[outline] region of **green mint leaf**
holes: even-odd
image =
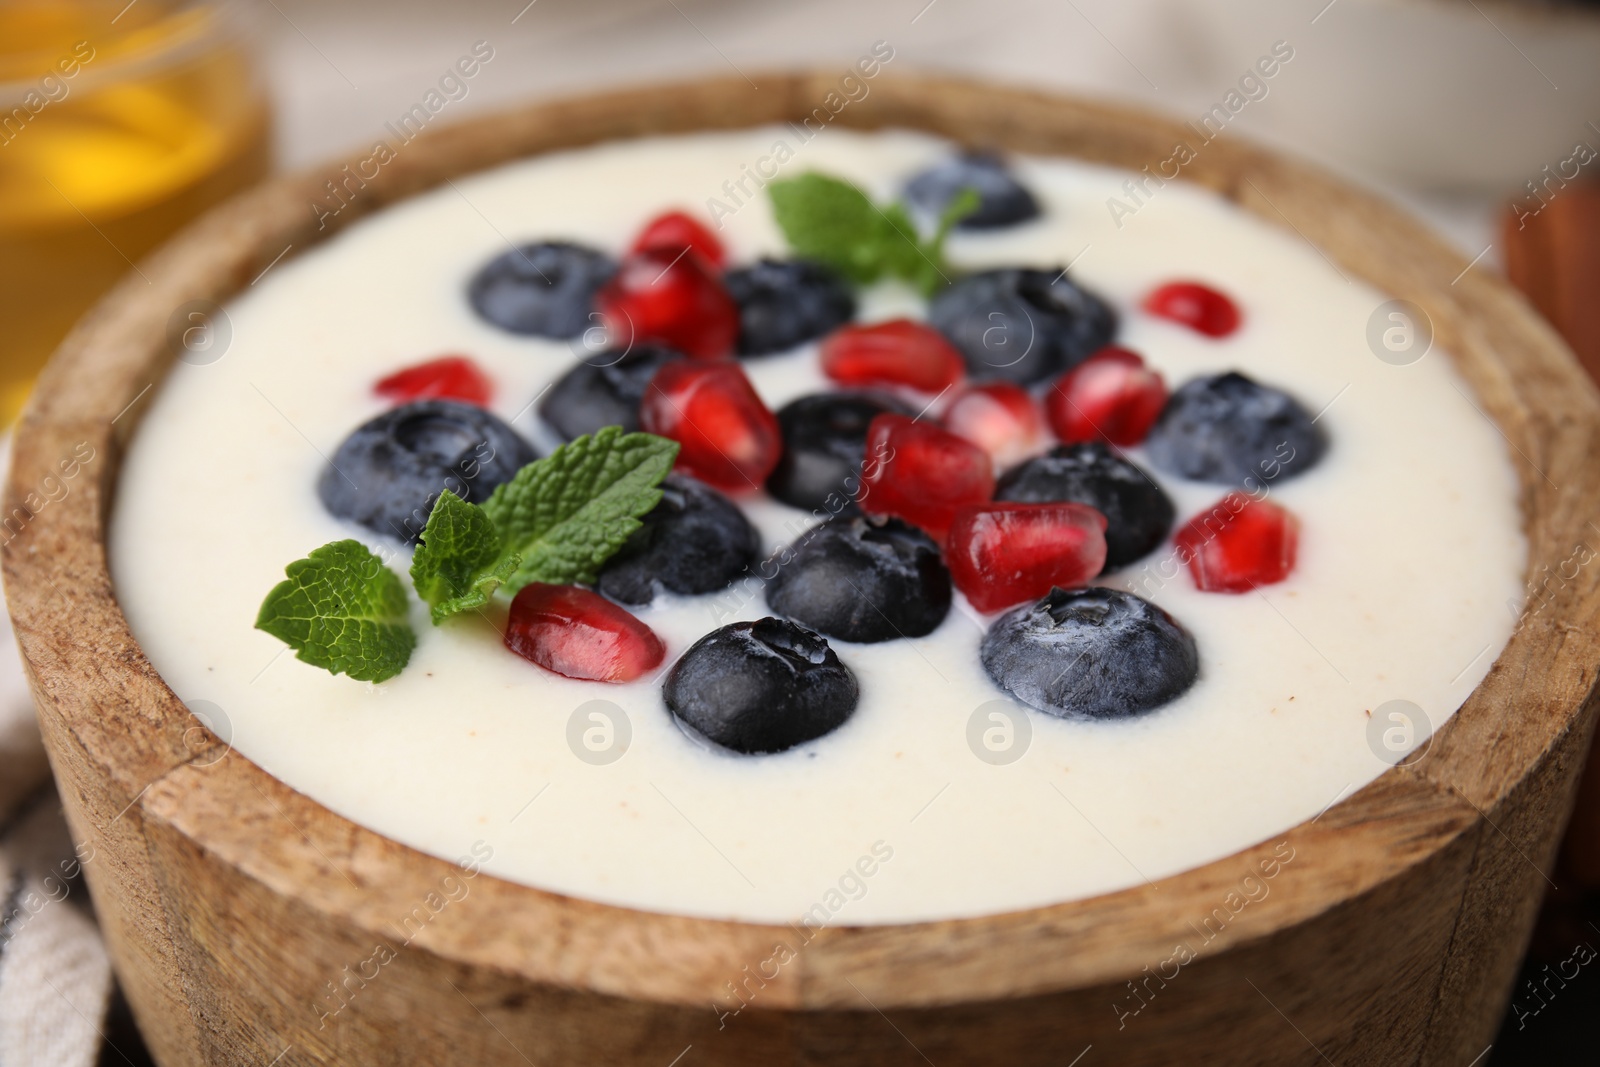
[[[904,204],[896,203],[880,209],[858,187],[840,179],[812,172],[766,186],[778,225],[795,254],[827,264],[861,286],[889,277],[901,278],[928,294],[947,282],[950,269],[943,258],[943,245],[951,227],[977,207],[977,193],[966,189],[947,207],[932,238],[924,241]]]
[[[790,179],[771,182],[767,188],[776,220],[792,249],[800,256],[826,263],[859,285],[869,284],[884,276],[890,243],[904,244],[895,229],[863,192],[848,182],[813,172]]]
[[[920,240],[906,207],[898,202],[884,210],[896,228],[909,237],[899,244],[894,273],[910,282],[926,296],[931,296],[937,289],[949,283],[951,270],[944,257],[944,243],[954,226],[978,207],[979,199],[975,190],[968,188],[961,191],[942,212],[932,237],[926,241]]]
[[[925,269],[931,267],[926,258],[926,252],[914,221],[903,204],[897,202],[882,210],[886,225],[885,237],[878,252],[886,274],[914,282],[918,280]]]
[[[501,534],[503,551],[521,556],[505,587],[512,593],[533,581],[557,584],[593,583],[600,567],[641,524],[639,519],[657,505],[662,495],[657,486],[670,470],[679,450],[678,443],[645,433],[627,433],[619,426],[610,426],[562,445],[547,457],[524,467],[508,482],[499,487],[482,507]]]
[[[942,235],[935,244],[921,241],[914,223],[904,206],[897,202],[884,210],[895,229],[898,239],[884,248],[889,273],[910,283],[926,296],[948,282],[949,269],[942,258]]]
[[[499,586],[508,580],[520,564],[520,555],[504,552],[501,535],[485,510],[448,491],[440,493],[429,517],[413,559],[411,578],[420,597],[431,606],[431,618],[435,625],[456,614],[485,606]]]
[[[329,543],[286,567],[287,579],[274,587],[262,604],[255,626],[295,648],[298,660],[362,681],[381,682],[399,673],[406,665],[417,640],[407,621],[407,595],[400,578],[358,540],[345,540]]]
[[[934,246],[942,251],[943,242],[955,225],[978,209],[980,205],[980,196],[976,188],[966,187],[949,203],[941,215],[933,242]]]

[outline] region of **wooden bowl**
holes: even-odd
[[[46,739],[117,973],[161,1064],[772,1064],[1164,1064],[1471,1063],[1490,1043],[1527,938],[1593,725],[1599,567],[1560,568],[1600,533],[1589,521],[1600,501],[1600,402],[1562,344],[1511,289],[1382,200],[1230,137],[1209,144],[1183,174],[1313,243],[1345,271],[1422,306],[1515,458],[1541,611],[1529,613],[1484,682],[1438,734],[1426,759],[1394,770],[1277,840],[1151,885],[1055,906],[966,920],[821,930],[772,976],[775,944],[796,942],[791,928],[658,915],[567,898],[463,871],[371,833],[283,786],[202,729],[144,658],[119,609],[106,568],[105,525],[121,453],[169,362],[168,315],[190,299],[226,300],[286,251],[301,252],[364,214],[458,175],[533,153],[633,135],[801,120],[837,81],[828,72],[700,81],[532,106],[429,133],[404,149],[321,230],[311,209],[338,167],[272,181],[208,216],[141,266],[77,327],[45,374],[19,433],[6,506],[4,578]],[[1138,169],[1166,158],[1188,131],[1158,118],[1098,104],[940,78],[886,76],[833,120],[854,127],[904,126],[1023,152],[1069,155]],[[1173,976],[1171,959],[1199,922],[1285,847],[1294,851],[1266,899],[1244,910]],[[730,983],[745,990],[746,1010],[723,1017]]]

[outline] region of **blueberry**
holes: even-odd
[[[1058,446],[1044,455],[1032,458],[1004,473],[997,483],[995,500],[1033,503],[1067,501],[1090,505],[1107,518],[1105,571],[1114,570],[1146,555],[1164,540],[1176,519],[1173,502],[1148,473],[1098,441]]]
[[[831,268],[806,260],[780,261],[762,258],[756,265],[727,271],[722,280],[739,311],[738,355],[757,356],[785,351],[827,333],[855,317],[855,298],[848,282]]]
[[[354,430],[339,447],[318,480],[317,492],[326,509],[337,518],[350,520],[378,533],[416,544],[439,493],[447,488],[469,502],[480,503],[524,466],[538,458],[536,451],[507,424],[479,407],[454,401],[433,399],[406,404],[375,417]]]
[[[1327,439],[1305,408],[1289,394],[1261,384],[1235,371],[1191,380],[1172,394],[1144,444],[1151,461],[1158,468],[1191,480],[1253,487],[1277,479],[1301,474],[1319,462],[1327,448]]]
[[[539,413],[546,423],[568,441],[606,426],[619,425],[631,432],[639,429],[638,409],[651,378],[663,364],[684,357],[674,350],[659,346],[640,344],[624,352],[609,350],[585,358],[552,385],[539,405]]]
[[[803,533],[781,558],[776,575],[765,587],[769,608],[827,636],[854,642],[878,642],[930,634],[943,621],[951,605],[951,577],[941,560],[938,545],[923,532],[894,518],[879,522],[858,516],[833,518]]]
[[[806,395],[788,403],[776,413],[784,447],[779,462],[765,484],[770,495],[795,507],[838,514],[858,513],[854,500],[863,464],[868,426],[877,415],[885,413],[906,413],[904,407],[891,399],[870,394],[841,392]]]
[[[696,596],[722,589],[747,570],[756,558],[760,547],[756,531],[736,505],[716,491],[692,479],[672,474],[662,483],[662,499],[599,574],[598,588],[604,595],[626,604],[648,604],[662,591]]]
[[[500,255],[481,268],[469,283],[468,296],[475,310],[487,321],[512,333],[557,338],[577,337],[593,324],[594,295],[616,270],[616,265],[607,255],[588,247],[565,242],[529,243]]]
[[[964,356],[970,376],[976,381],[1005,381],[1026,385],[1060,374],[1111,342],[1117,330],[1117,315],[1103,300],[1069,280],[1062,269],[1005,268],[978,273],[956,281],[933,297],[927,318]]]
[[[854,711],[859,697],[858,681],[821,636],[791,622],[770,617],[752,622],[737,622],[711,632],[690,647],[669,672],[663,691],[667,708],[692,732],[718,745],[745,754],[776,753],[827,734],[842,725]]]
[[[1069,590],[1056,588],[1040,600],[1017,608],[998,619],[983,640],[980,658],[994,682],[1026,704],[1057,717],[1099,719],[1124,718],[1159,707],[1178,697],[1193,685],[1198,673],[1198,653],[1193,637],[1162,609],[1132,594],[1099,586]]]
[[[989,152],[970,152],[939,163],[915,175],[906,185],[904,195],[907,202],[920,213],[934,220],[939,219],[952,202],[963,190],[972,189],[978,196],[978,207],[955,224],[956,228],[966,230],[994,229],[1014,225],[1039,216],[1039,207],[1033,195],[1009,171],[1000,157]]]

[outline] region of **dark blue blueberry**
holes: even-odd
[[[894,518],[879,522],[858,516],[833,518],[802,534],[779,558],[779,570],[765,588],[769,608],[827,636],[854,642],[878,642],[930,634],[946,618],[951,602],[951,577],[941,560],[938,545],[923,532]]]
[[[539,413],[546,423],[568,441],[606,426],[619,425],[631,432],[639,429],[638,410],[651,378],[663,364],[684,357],[674,350],[658,346],[641,344],[625,352],[607,351],[588,356],[555,382],[540,402]]]
[[[643,518],[643,524],[599,572],[598,589],[606,596],[626,604],[648,604],[662,591],[693,596],[722,589],[748,569],[759,553],[758,534],[737,506],[719,493],[690,478],[672,475],[662,483],[662,500]]]
[[[853,514],[859,510],[854,502],[863,464],[868,426],[877,415],[890,412],[906,413],[903,406],[888,398],[869,394],[840,392],[807,395],[790,402],[776,413],[784,447],[779,461],[765,484],[770,495],[795,507],[832,514]]]
[[[1054,589],[1041,600],[1014,609],[995,622],[981,643],[982,664],[995,683],[1026,704],[1059,718],[1122,719],[1154,709],[1175,699],[1190,688],[1198,675],[1198,653],[1193,637],[1162,609],[1130,593],[1098,587],[1069,590]]]
[[[978,273],[959,280],[934,295],[927,318],[964,356],[970,376],[977,381],[1005,381],[1026,385],[1057,376],[1114,340],[1118,316],[1103,300],[1069,280],[1062,269],[1005,268]]]
[[[904,194],[906,201],[919,212],[936,221],[963,190],[972,189],[979,197],[977,208],[957,222],[956,228],[967,230],[995,229],[1014,225],[1039,216],[1039,207],[1032,193],[1017,181],[999,156],[986,152],[971,152],[939,163],[915,175],[906,186]]]
[[[778,261],[764,258],[752,266],[729,270],[723,277],[724,286],[738,307],[740,325],[736,348],[740,356],[758,356],[782,352],[827,333],[854,318],[856,303],[849,283],[831,268],[806,260]]]
[[[380,534],[416,544],[439,493],[447,489],[471,503],[482,503],[499,486],[539,455],[508,425],[482,408],[454,401],[433,399],[407,404],[379,415],[354,430],[337,449],[318,480],[318,494],[326,509],[337,518],[350,520]]]
[[[554,338],[572,338],[598,323],[591,318],[596,291],[615,273],[616,265],[605,253],[568,242],[543,242],[523,245],[496,257],[483,267],[469,283],[468,294],[473,307],[486,321],[513,333]]]
[[[995,500],[1033,503],[1068,501],[1090,505],[1106,516],[1107,572],[1144,557],[1165,539],[1176,517],[1173,502],[1148,473],[1098,441],[1058,446],[1044,455],[1032,458],[1004,473],[997,483]]]
[[[1325,454],[1329,442],[1310,414],[1295,398],[1234,371],[1190,380],[1172,394],[1144,444],[1152,465],[1187,479],[1255,488],[1278,479],[1299,475],[1314,466]]]
[[[859,696],[858,682],[823,637],[793,623],[772,617],[730,624],[702,637],[672,666],[663,688],[666,705],[675,717],[693,733],[727,749],[746,754],[776,753],[822,736],[840,727],[855,710]]]

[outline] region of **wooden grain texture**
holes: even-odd
[[[67,496],[6,529],[3,562],[10,603],[74,831],[98,850],[86,871],[125,986],[163,1064],[672,1064],[1060,1064],[1151,1064],[1469,1063],[1490,1041],[1526,939],[1594,721],[1600,579],[1592,566],[1546,588],[1485,680],[1417,763],[1393,770],[1315,819],[1261,845],[1162,882],[1075,903],[962,921],[822,930],[770,979],[757,973],[792,929],[662,916],[562,897],[467,872],[374,835],[293,792],[203,732],[142,656],[112,595],[102,544],[119,455],[168,364],[166,317],[186,299],[226,299],[290,246],[296,255],[382,205],[508,158],[619,137],[802,119],[822,104],[837,74],[772,74],[659,86],[525,108],[421,135],[320,227],[314,209],[343,163],[270,183],[211,215],[146,262],[77,327],[45,374],[20,432],[6,514],[82,440],[98,450]],[[1420,304],[1517,463],[1533,581],[1594,536],[1600,401],[1557,338],[1517,295],[1383,201],[1227,135],[1203,146],[1183,174],[1314,245],[1341,271]],[[1158,164],[1194,132],[1145,114],[1063,98],[937,78],[884,76],[832,121],[862,128],[905,126],[1019,151],[1069,154],[1137,169]],[[1266,897],[1231,915],[1226,901],[1261,864],[1286,855]],[[749,1005],[730,1016],[736,984]],[[1180,944],[1195,956],[1172,969]]]
[[[1592,378],[1600,382],[1600,183],[1592,181],[1543,185],[1542,196],[1512,204],[1505,213],[1502,226],[1507,275],[1564,338]],[[1591,748],[1570,824],[1563,842],[1561,866],[1581,890],[1600,890],[1600,748]]]
[[[1529,198],[1506,213],[1502,226],[1507,275],[1561,334],[1593,378],[1600,380],[1600,302],[1596,298],[1596,288],[1600,283],[1600,182],[1591,180],[1542,189],[1546,199]]]

